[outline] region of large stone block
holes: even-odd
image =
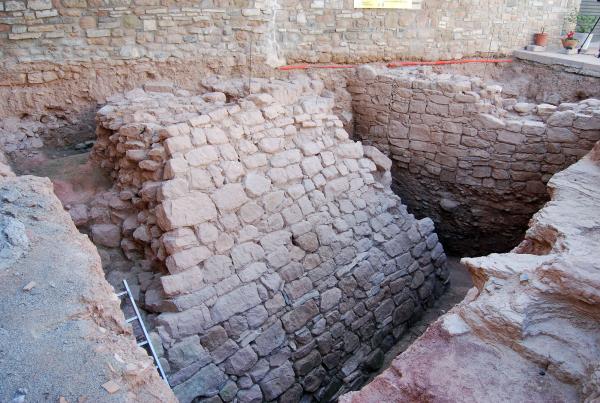
[[[260,356],[265,356],[269,355],[272,351],[278,348],[285,341],[286,335],[284,329],[282,328],[281,324],[278,320],[277,322],[264,330],[260,334],[255,341],[255,346],[257,351]]]
[[[244,204],[248,199],[243,186],[240,184],[228,184],[212,193],[211,197],[219,210],[223,212],[236,210]]]
[[[270,371],[263,379],[260,383],[260,387],[264,395],[267,400],[273,400],[279,396],[292,386],[295,380],[295,375],[291,364],[289,361],[284,364]]]
[[[301,328],[310,320],[318,314],[318,309],[316,303],[312,300],[310,300],[305,303],[297,307],[291,311],[285,314],[282,318],[283,325],[286,330],[290,332],[296,331]]]
[[[220,297],[211,309],[211,315],[215,323],[220,323],[234,315],[245,311],[261,303],[256,284],[252,283],[241,287],[227,294]]]
[[[161,205],[157,207],[157,222],[163,230],[168,231],[179,227],[188,226],[193,226],[215,218],[218,214],[214,204],[206,194],[200,193],[193,193],[187,196],[172,200],[165,200]]]
[[[196,397],[208,397],[217,395],[221,389],[226,383],[228,378],[216,365],[210,364],[203,368],[182,384],[176,386],[173,390],[181,403],[191,403]]]

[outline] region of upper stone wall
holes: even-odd
[[[483,4],[478,0],[424,0],[422,10],[378,10],[354,9],[352,0],[306,0],[288,3],[277,0],[238,1],[208,0],[202,2],[157,0],[9,0],[0,2],[0,39],[3,70],[11,72],[16,62],[77,62],[95,60],[130,60],[144,58],[163,60],[169,57],[200,60],[204,65],[246,66],[251,51],[250,40],[255,61],[279,64],[299,61],[320,62],[361,62],[399,58],[449,59],[490,52],[506,53],[530,43],[533,33],[544,27],[556,40],[563,26],[563,17],[578,0],[548,0],[543,2],[491,0]],[[37,84],[60,79],[59,70],[47,69],[16,76],[3,74],[0,83],[22,83]]]
[[[159,273],[148,285],[151,272],[140,276],[143,306],[159,315],[150,317],[161,337],[171,384],[181,402],[218,395],[224,400],[297,402],[304,396],[326,401],[363,383],[368,373],[382,365],[383,355],[408,327],[409,322],[442,292],[447,279],[444,254],[430,219],[416,220],[389,187],[391,161],[376,149],[350,140],[339,118],[332,114],[333,98],[322,96],[323,83],[302,75],[291,81],[253,79],[251,96],[244,80],[206,80],[205,85],[214,91],[195,95],[164,83],[154,83],[114,98],[98,112],[98,139],[93,151],[95,159],[112,171],[116,183],[110,199],[91,208],[91,234],[97,244],[122,248],[127,255],[153,264]]]

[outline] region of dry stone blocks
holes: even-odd
[[[378,150],[350,140],[333,110],[333,99],[323,96],[323,83],[301,76],[289,81],[253,79],[253,95],[245,97],[244,80],[206,81],[207,93],[194,95],[170,85],[151,86],[112,98],[98,113],[98,140],[93,151],[94,159],[111,170],[117,182],[115,194],[128,196],[122,199],[115,197],[107,214],[112,215],[117,238],[108,243],[121,246],[128,256],[139,256],[164,273],[145,290],[145,308],[156,313],[156,330],[160,335],[174,391],[182,401],[204,398],[246,401],[297,401],[303,397],[327,400],[361,380],[373,367],[383,348],[372,341],[386,339],[388,348],[400,332],[393,332],[442,291],[447,277],[445,257],[429,220],[416,220],[389,188],[391,160]],[[228,90],[220,92],[211,84]]]

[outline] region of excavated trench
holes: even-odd
[[[366,144],[371,144],[387,153],[394,162],[392,169],[393,187],[416,217],[429,217],[434,220],[438,234],[449,254],[460,256],[473,256],[510,250],[521,241],[530,218],[548,199],[545,185],[552,175],[574,163],[591,149],[598,137],[594,115],[596,106],[595,100],[585,101],[589,94],[598,95],[596,85],[585,86],[586,78],[520,63],[506,68],[482,66],[455,68],[419,68],[389,71],[366,67],[360,68],[356,80],[349,82],[349,90],[352,94],[355,126],[354,136]],[[542,83],[552,80],[563,84],[544,87],[531,75],[544,73]]]
[[[598,140],[594,102],[574,102],[577,96],[563,86],[564,94],[550,93],[537,97],[541,105],[523,101],[516,91],[489,84],[476,77],[423,69],[393,71],[365,66],[328,82],[347,82],[346,100],[351,99],[353,126],[348,118],[348,101],[343,123],[330,110],[340,93],[322,95],[322,85],[311,79],[291,87],[265,82],[251,102],[264,108],[293,110],[292,119],[310,144],[286,143],[284,132],[273,131],[281,111],[256,124],[269,133],[252,137],[255,146],[245,150],[236,145],[237,156],[222,171],[219,185],[212,158],[203,148],[202,175],[213,178],[209,186],[200,177],[190,180],[191,196],[185,184],[176,182],[179,156],[213,144],[224,157],[222,133],[213,132],[214,140],[193,140],[195,126],[190,124],[192,143],[172,141],[159,152],[160,142],[188,134],[180,125],[190,103],[202,106],[201,116],[244,113],[235,123],[241,127],[257,116],[244,110],[243,85],[212,82],[201,97],[160,84],[112,102],[100,117],[93,163],[89,158],[90,140],[96,139],[88,124],[56,125],[45,131],[47,137],[67,140],[45,141],[45,147],[10,154],[16,173],[51,177],[55,191],[81,230],[89,234],[98,246],[108,281],[117,289],[126,278],[144,310],[144,316],[178,397],[184,401],[215,396],[226,402],[236,396],[241,401],[312,398],[323,402],[361,387],[417,338],[433,320],[461,301],[472,283],[456,258],[448,258],[450,285],[444,263],[434,256],[437,238],[433,238],[425,217],[431,217],[446,254],[459,257],[506,251],[518,244],[532,214],[547,200],[545,185],[551,175],[574,162]],[[353,187],[322,191],[335,207],[306,212],[300,203],[298,215],[314,217],[296,219],[278,209],[268,210],[259,190],[245,198],[231,185],[244,184],[236,163],[256,164],[243,160],[260,151],[272,158],[282,150],[299,149],[303,158],[286,163],[310,170],[313,143],[323,142],[312,137],[320,121],[337,142],[348,145],[342,157],[364,165],[368,200],[364,206],[342,196]],[[376,227],[390,238],[374,238],[355,222],[335,225],[335,213],[330,219],[339,237],[355,236],[339,244],[327,244],[325,227],[312,238],[298,225],[306,221],[318,226],[319,212],[341,211],[378,221],[387,213],[404,223],[397,229],[415,233],[408,254],[415,267],[406,269],[392,250],[379,269],[368,254],[379,254],[395,237],[391,222]],[[169,130],[160,133],[155,121],[123,121],[120,116],[135,116],[175,98],[177,113],[159,122]],[[215,184],[230,189],[200,223],[189,218],[184,210],[210,202]],[[373,150],[365,153],[376,163],[370,165],[351,150],[354,144],[335,131],[344,125],[353,132],[352,137],[389,155],[391,164]],[[278,202],[290,210],[309,188],[291,189],[256,165],[254,173],[265,173],[274,188],[296,195]],[[170,187],[157,194],[155,183],[162,181],[152,163],[139,170],[141,160],[168,164]],[[203,245],[222,258],[209,260],[211,273],[198,283],[191,275],[205,259]],[[369,238],[357,255],[344,256],[353,242],[360,242],[365,236]],[[381,190],[389,183],[417,220],[411,217],[397,199]],[[169,201],[172,210],[184,211],[182,218],[155,210]],[[264,231],[290,232],[264,242],[258,234]],[[339,169],[324,184],[353,174]],[[368,210],[372,202],[391,206],[391,210]],[[231,210],[240,215],[243,229],[231,222]],[[261,249],[235,250],[235,245],[252,243]],[[182,206],[173,205],[180,197],[197,198]],[[414,256],[419,243],[427,244],[424,255]],[[142,157],[127,155],[127,150],[145,150]],[[272,218],[252,218],[262,208]],[[231,124],[216,125],[231,137]],[[274,271],[247,264],[262,261]],[[339,272],[341,267],[354,273],[350,278]],[[261,206],[238,211],[244,203]],[[196,232],[202,244],[189,240]],[[217,219],[212,229],[203,221]],[[323,256],[317,245],[329,247]],[[268,341],[261,341],[261,333],[268,334]],[[326,169],[324,156],[318,169]],[[264,139],[283,138],[268,144]]]

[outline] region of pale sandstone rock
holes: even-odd
[[[260,196],[269,190],[271,184],[269,179],[262,175],[255,173],[251,173],[246,176],[245,181],[245,185],[246,189],[251,196]]]
[[[213,193],[212,198],[215,203],[217,207],[220,211],[229,211],[234,210],[242,206],[248,199],[244,190],[244,187],[240,184],[227,184]]]
[[[371,159],[380,170],[385,171],[389,171],[392,166],[392,161],[386,156],[376,148],[371,146],[363,146],[365,156]]]
[[[121,237],[121,231],[119,227],[115,225],[111,224],[96,224],[91,226],[92,238],[96,244],[108,247],[117,247],[120,245]]]
[[[169,230],[184,226],[191,226],[200,224],[216,217],[217,213],[215,206],[211,200],[205,194],[200,193],[188,196],[172,200],[166,200],[157,208],[157,222],[163,230]]]
[[[197,267],[178,274],[170,275],[161,277],[161,284],[166,295],[171,296],[192,292],[201,288],[203,284],[203,278],[202,271]]]
[[[517,112],[525,114],[531,113],[536,107],[536,105],[531,103],[528,103],[520,102],[513,105],[513,109]]]
[[[197,246],[177,252],[167,257],[166,262],[167,267],[171,273],[179,273],[202,262],[212,255],[211,251],[207,248],[203,246]]]
[[[478,117],[480,122],[482,123],[485,128],[496,129],[500,128],[504,128],[506,124],[505,123],[504,121],[492,115],[488,114],[480,114]]]

